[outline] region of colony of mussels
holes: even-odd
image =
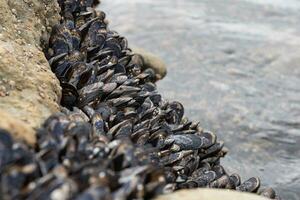
[[[220,158],[226,154],[223,143],[216,140],[216,135],[201,128],[198,123],[189,121],[184,115],[184,107],[178,102],[169,102],[162,99],[155,86],[155,72],[151,69],[144,69],[142,58],[134,54],[128,47],[127,40],[114,31],[108,29],[104,13],[93,8],[99,3],[94,0],[59,0],[62,18],[61,22],[53,28],[48,47],[45,52],[53,71],[61,82],[63,95],[61,103],[64,107],[61,113],[55,114],[46,120],[42,128],[37,131],[37,145],[33,148],[28,146],[24,143],[12,139],[9,133],[4,130],[0,130],[0,176],[1,182],[0,199],[59,199],[68,199],[87,200],[108,199],[122,200],[129,199],[147,199],[180,189],[201,187],[233,189],[247,192],[258,193],[272,199],[280,199],[272,188],[259,189],[260,185],[260,179],[253,177],[242,183],[239,174],[228,174],[220,164]]]

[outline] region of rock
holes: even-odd
[[[269,199],[254,194],[241,192],[231,190],[203,189],[190,189],[188,190],[182,190],[172,193],[173,194],[162,195],[156,198],[155,200],[267,200]]]
[[[16,139],[21,140],[25,140],[28,144],[33,145],[34,145],[35,141],[36,141],[35,132],[30,126],[22,121],[15,118],[11,115],[2,110],[0,110],[0,129],[4,129],[11,133],[14,137]]]
[[[142,57],[144,63],[143,63],[145,68],[151,68],[156,72],[157,80],[161,80],[162,79],[166,76],[167,72],[167,69],[165,64],[163,60],[155,55],[151,53],[146,51],[146,50],[139,48],[132,48],[133,52],[134,52]]]
[[[59,107],[58,103],[61,97],[61,92],[59,82],[51,71],[50,67],[42,51],[43,41],[47,41],[49,32],[51,31],[51,27],[58,22],[60,18],[59,13],[59,7],[56,0],[30,0],[14,1],[0,0],[0,11],[1,15],[0,20],[0,110],[10,116],[9,121],[15,119],[17,124],[21,121],[31,128],[27,129],[39,127],[42,122],[52,113],[59,111]],[[31,131],[25,131],[23,135],[21,130],[20,133],[17,129],[14,133],[17,138],[23,138],[27,141],[33,142],[32,138],[35,132]],[[5,126],[12,127],[12,122]],[[5,125],[3,121],[3,116],[0,123]]]

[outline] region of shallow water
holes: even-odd
[[[263,185],[274,186],[286,200],[300,200],[300,69],[300,0],[266,0],[262,1],[250,0],[184,0],[103,0],[100,8],[106,12],[110,21],[110,27],[128,38],[130,45],[144,48],[160,56],[166,63],[168,67],[168,74],[166,78],[158,83],[159,91],[163,94],[164,98],[178,100],[183,103],[186,109],[186,115],[193,120],[199,120],[206,129],[215,131],[220,139],[224,140],[229,153],[223,161],[229,172],[238,172],[245,178],[256,175],[262,178]]]

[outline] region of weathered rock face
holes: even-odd
[[[16,1],[0,0],[0,11],[1,15],[0,20],[0,111],[5,112],[13,118],[23,121],[30,127],[35,128],[39,126],[47,116],[59,110],[58,102],[60,101],[60,88],[59,83],[55,76],[51,71],[50,67],[42,51],[42,47],[41,37],[46,41],[52,26],[57,23],[60,18],[59,13],[59,7],[56,0],[30,0]],[[33,136],[24,135],[25,140]],[[26,134],[34,134],[31,130]],[[19,134],[18,138],[23,136]]]
[[[171,193],[173,194],[163,195],[159,196],[156,200],[205,200],[267,200],[269,199],[260,196],[249,193],[244,193],[231,190],[227,190],[207,189],[190,189],[188,190],[181,190],[177,192]]]

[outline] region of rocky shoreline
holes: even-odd
[[[92,126],[93,126],[93,131],[91,132],[88,131],[89,134],[94,134],[95,131],[94,129],[95,127],[97,128],[97,122],[96,125],[93,124],[94,114],[94,111],[88,107],[84,107],[87,106],[89,104],[90,105],[90,102],[96,101],[88,96],[81,96],[81,101],[79,104],[77,102],[72,102],[73,97],[70,96],[69,86],[67,88],[64,82],[62,82],[62,79],[60,80],[63,86],[64,91],[63,91],[63,96],[64,105],[66,106],[72,108],[75,105],[81,107],[82,111],[78,110],[77,111],[69,112],[70,111],[64,110],[64,113],[53,115],[52,118],[51,117],[44,123],[44,129],[42,129],[42,131],[38,132],[38,144],[37,144],[37,149],[39,149],[41,154],[41,150],[44,150],[48,152],[49,141],[52,141],[55,138],[53,134],[56,134],[56,132],[59,130],[60,131],[66,132],[65,128],[69,131],[73,130],[75,135],[76,134],[76,128],[82,131],[82,128],[85,128],[80,126],[82,126],[82,124],[77,124],[77,122],[87,122],[91,120]],[[30,108],[30,106],[24,104],[25,108],[22,110],[22,108],[19,107],[15,108],[16,110],[11,111],[12,110],[10,106],[16,104],[12,104],[11,101],[7,101],[7,104],[3,104],[3,111],[4,109],[9,111],[5,111],[11,113],[7,115],[13,115],[14,117],[18,114],[22,116],[18,119],[29,123],[29,127],[28,130],[31,129],[30,131],[28,131],[30,135],[32,135],[33,131],[31,131],[32,128],[40,127],[41,121],[42,121],[51,114],[58,111],[58,106],[54,106],[56,108],[51,110],[51,107],[54,107],[50,105],[49,102],[44,101],[44,99],[50,99],[54,102],[52,102],[54,104],[60,101],[60,95],[59,92],[60,90],[56,88],[58,85],[56,79],[53,78],[56,81],[56,86],[54,87],[46,82],[47,86],[43,86],[43,83],[40,79],[40,77],[45,82],[45,77],[38,75],[37,83],[36,84],[38,87],[33,89],[35,93],[37,93],[39,97],[38,99],[29,99],[26,97],[35,95],[30,90],[29,93],[24,95],[24,94],[21,94],[21,103],[23,105],[24,100],[27,100],[31,106],[35,107],[35,104],[32,104],[36,102],[42,102],[42,107],[45,107],[46,109],[50,109],[50,111],[47,111],[44,115],[42,115],[40,113],[35,110],[33,110],[33,113],[42,117],[41,121],[35,119],[36,121],[28,122],[28,119],[32,120],[30,114],[27,113],[24,114],[18,111],[16,112],[16,110],[22,110],[24,110],[28,112],[28,108]],[[189,129],[192,123],[192,121],[190,125],[190,122],[181,123],[183,114],[183,109],[181,109],[181,105],[176,103],[175,104],[170,103],[170,104],[167,103],[165,108],[163,108],[164,106],[161,107],[159,106],[157,108],[161,108],[163,112],[163,109],[166,109],[166,113],[171,113],[171,118],[166,120],[175,125],[175,127],[172,128],[184,130],[187,127],[186,131],[191,131],[191,133],[193,133],[199,131],[200,134],[199,138],[203,138],[201,140],[207,139],[208,140],[208,146],[206,147],[208,151],[209,147],[215,144],[215,141],[212,139],[213,135],[209,134],[207,132],[204,132],[202,130],[198,129],[197,125],[195,126],[197,128],[195,129],[196,131],[193,131],[193,128]],[[63,46],[64,44],[61,44],[60,38],[52,38],[52,44],[51,44],[51,38],[50,38],[50,47],[52,45],[52,49],[54,49],[54,52],[48,54],[49,61],[53,68],[53,64],[55,64],[55,62],[59,62],[62,57],[65,57],[66,55],[61,55],[64,54],[64,47]],[[140,73],[134,74],[135,72],[130,72],[133,73],[133,77],[137,76],[139,81],[145,82],[143,84],[146,85],[146,83],[148,88],[152,88],[153,87],[151,82],[154,80],[162,78],[165,75],[165,70],[159,71],[154,69],[154,73],[148,70],[148,73]],[[10,80],[9,78],[8,80],[3,80],[4,83],[8,83],[8,85],[5,85],[3,88],[2,95],[4,100],[1,99],[0,103],[6,102],[5,98],[10,97],[10,96],[15,97],[13,92],[11,94],[7,88],[13,88],[13,85],[21,85],[24,86],[27,89],[26,85],[23,85],[19,81],[17,82],[15,80]],[[57,187],[56,189],[57,193],[54,193],[58,195],[58,197],[62,197],[60,195],[67,194],[62,192],[66,192],[66,191],[62,191],[61,184],[66,185],[68,187],[68,192],[72,191],[72,192],[76,193],[76,188],[72,188],[72,184],[65,180],[68,178],[66,174],[65,177],[60,177],[60,181],[62,178],[63,182],[59,182],[60,184],[52,186]],[[251,180],[249,183],[250,185],[247,185],[247,183],[242,188],[244,187],[243,190],[248,191],[257,191],[259,186],[259,183],[255,183],[257,179],[248,179]],[[69,169],[62,169],[60,164],[56,168],[54,168],[53,171],[51,167],[50,168],[47,167],[47,159],[46,160],[41,159],[41,162],[44,163],[46,166],[45,172],[51,171],[52,174],[57,177],[56,170],[63,170],[64,171]],[[16,139],[25,139],[28,143],[34,144],[34,139],[28,139],[28,137],[23,137],[20,130],[18,133],[14,133],[13,131],[7,130],[14,135]],[[188,148],[184,150],[190,150],[189,148],[194,148],[193,146],[194,144],[183,144],[182,141],[178,141],[176,144],[177,146],[174,146],[174,148],[178,148],[178,145],[180,148]],[[41,165],[39,164],[39,161],[35,164],[35,162],[29,164],[31,167],[27,175],[31,176],[41,176],[36,174],[34,175],[32,174],[33,172],[32,170],[36,170],[36,165]],[[124,103],[123,101],[124,99],[118,99],[118,98],[111,102],[115,107],[119,107],[113,104],[123,105]],[[1,139],[4,141],[9,141],[8,143],[13,143],[12,140],[7,137],[7,133],[5,131],[2,132],[3,137]],[[115,127],[115,130],[118,135],[118,131],[120,131],[123,126],[127,124],[121,124],[116,123],[114,125],[119,127]],[[227,179],[224,179],[224,176],[222,180],[225,182],[219,182],[217,181],[218,179],[214,183],[217,186],[217,185],[225,184],[225,187],[227,187],[227,184],[230,184],[226,182]],[[28,156],[31,157],[32,155],[30,155],[31,150],[26,147],[21,147],[21,149],[24,148],[24,153]],[[41,53],[41,43],[40,40],[34,40],[37,46],[37,51],[39,51]],[[11,146],[10,145],[5,146],[5,142],[3,143],[4,147],[2,147],[4,150],[13,151],[13,145]],[[110,87],[112,87],[112,84],[109,84],[109,88],[107,84],[107,88],[105,88],[112,91],[107,92],[110,96],[112,93],[117,88],[113,86],[113,89],[110,89]],[[50,77],[54,75],[52,73],[50,73],[50,69],[48,65],[45,63],[44,68],[46,66],[47,70],[45,70],[47,73],[52,74],[48,76],[48,74],[44,76]],[[9,177],[10,169],[8,168],[4,168],[0,170],[6,170],[6,175],[3,174],[3,177]],[[151,114],[150,116],[153,117],[154,115],[150,113],[149,108],[143,111],[142,119],[145,113],[146,114],[149,111],[148,115]],[[10,165],[11,161],[10,158],[3,157],[3,162],[7,162]],[[39,38],[45,38],[43,40],[47,40],[48,36],[45,36],[45,32],[41,34]],[[11,126],[5,126],[6,123],[3,123],[4,125],[1,125],[0,127],[5,129],[12,129],[10,128]],[[157,182],[150,182],[149,184],[154,184],[160,183],[155,188],[162,183],[158,179],[156,180]],[[56,34],[58,36],[65,33],[59,29]],[[154,96],[157,97],[157,94],[154,95],[152,100],[152,103],[155,103],[156,101],[161,101],[154,98]],[[93,195],[95,190],[90,191],[88,190],[86,194]],[[49,193],[53,194],[53,191],[48,191],[47,187],[44,185],[43,188],[45,191],[51,192]],[[51,91],[50,92],[45,92],[47,88],[47,86],[51,86]],[[11,65],[11,63],[6,62],[2,65],[6,67],[7,65]],[[123,198],[128,198],[122,193],[120,194],[120,199],[122,196]],[[29,74],[26,77],[28,77],[32,79],[33,73]],[[48,95],[56,94],[55,98],[53,96],[48,97],[44,93]],[[171,150],[174,151],[175,154],[171,153],[170,156],[175,155],[178,150]],[[156,192],[160,192],[155,190],[150,190],[154,195]],[[3,192],[7,192],[6,194],[9,194],[9,188]],[[107,80],[107,77],[101,77],[102,80]],[[12,13],[17,13],[17,9],[13,10]],[[83,27],[84,28],[85,24],[82,24],[82,26],[79,28],[81,30],[84,30],[80,28]],[[31,63],[29,63],[29,66],[37,66]],[[37,195],[36,197],[43,197],[38,195],[37,193],[34,193],[34,195]],[[61,141],[55,141],[58,142],[57,145],[62,145],[60,144]],[[91,184],[90,186],[95,187],[95,184],[88,183]],[[57,44],[60,45],[55,47],[56,44],[55,42],[59,41]],[[134,63],[133,69],[137,65],[137,63]],[[86,91],[88,95],[90,91],[88,91],[93,89],[90,89]],[[73,95],[74,94],[73,89],[71,90],[71,93]],[[29,167],[26,163],[23,167]],[[85,12],[84,17],[85,15],[91,15],[92,13],[86,14]],[[18,77],[24,78],[23,74]],[[197,140],[198,136],[192,136],[195,137],[195,140]],[[21,126],[26,127],[27,125],[22,124]],[[47,15],[44,16],[46,20],[48,17]],[[110,128],[113,129],[114,127],[112,124]],[[70,198],[70,196],[63,196],[63,197]],[[8,77],[6,75],[2,75],[2,77]],[[103,123],[103,119],[100,119],[101,123]],[[83,139],[84,142],[86,139],[83,138],[79,139],[80,140]],[[230,186],[228,185],[228,187],[234,187],[235,188],[236,186]],[[121,68],[117,70],[121,70],[121,73],[123,69]],[[168,143],[165,140],[164,145]],[[132,184],[132,180],[129,181],[130,184]],[[109,196],[108,193],[102,193]],[[150,174],[154,172],[150,170]],[[158,176],[156,178],[161,178],[161,176]],[[65,20],[67,15],[64,15]],[[66,21],[63,22],[67,24],[68,22]],[[12,38],[13,41],[15,41],[15,38]],[[88,119],[85,119],[85,116],[87,116]],[[20,150],[20,147],[17,148],[17,150]],[[40,169],[43,175],[43,170]],[[212,174],[217,173],[215,172],[211,172]],[[185,179],[186,178],[180,177],[181,179]],[[18,54],[11,54],[11,55],[18,55]],[[144,71],[147,71],[147,69],[143,69]],[[23,92],[22,89],[19,89],[20,91]],[[110,148],[114,149],[115,147],[110,147]],[[208,161],[214,163],[215,161]],[[56,3],[52,4],[57,6]],[[125,102],[126,105],[129,101]],[[4,115],[5,118],[9,118],[9,117],[5,117],[6,115]],[[222,155],[220,155],[220,157],[217,157],[218,158],[222,157]],[[14,192],[18,193],[18,191],[13,191]],[[67,59],[73,59],[73,57]],[[37,70],[37,68],[35,68],[33,70]],[[40,88],[40,85],[44,87]],[[106,90],[103,90],[105,94]],[[160,102],[157,102],[157,104],[160,104]],[[120,141],[115,138],[116,141]],[[221,172],[221,175],[223,175],[223,172]],[[271,195],[266,193],[265,195]],[[52,9],[58,11],[57,9]],[[54,37],[56,37],[54,32]],[[124,82],[121,81],[123,85]],[[239,185],[237,185],[238,187],[241,187]],[[6,55],[8,52],[5,52]],[[132,76],[131,74],[127,75]],[[80,94],[80,91],[77,92]],[[45,111],[42,108],[41,110]],[[135,190],[133,187],[132,190]],[[96,17],[98,14],[96,13]],[[65,25],[63,24],[63,28]],[[8,29],[6,27],[3,28]],[[55,52],[55,48],[57,52]],[[144,59],[144,63],[146,59]],[[157,72],[155,76],[155,72]],[[71,77],[75,75],[71,75]],[[152,92],[152,91],[148,91],[148,92]],[[167,108],[171,110],[167,110]],[[47,116],[43,118],[43,116]],[[74,125],[74,121],[76,124]],[[45,134],[45,135],[41,135],[41,134]],[[84,144],[87,145],[86,142]],[[125,144],[125,148],[127,144]],[[75,148],[79,148],[79,147],[75,147]],[[62,151],[66,151],[66,150],[62,150]],[[184,153],[184,151],[180,151]],[[168,157],[168,159],[172,159]],[[11,159],[15,159],[15,158],[11,158]],[[1,180],[5,180],[5,179],[1,179]],[[2,183],[2,187],[4,182]],[[101,188],[101,192],[103,188]],[[125,192],[121,190],[121,192]],[[90,26],[91,24],[87,25]],[[80,82],[81,78],[79,79]],[[102,118],[103,116],[99,117]],[[110,141],[112,138],[109,139]],[[98,196],[95,197],[96,199]],[[49,4],[47,4],[47,7]],[[113,52],[115,49],[113,49]],[[25,52],[27,51],[23,50]],[[96,54],[96,56],[99,56]],[[39,62],[42,62],[39,60]],[[140,61],[138,61],[138,64]],[[106,63],[106,66],[108,63]],[[26,73],[28,70],[26,70]],[[149,78],[149,80],[146,79]],[[76,82],[76,85],[78,82]],[[65,90],[68,89],[68,91]],[[34,117],[32,118],[34,120]],[[175,120],[174,122],[172,120]],[[71,149],[71,151],[74,151]],[[163,152],[160,152],[160,154]],[[127,155],[124,155],[126,157]],[[159,76],[157,76],[159,74]],[[117,79],[119,81],[119,79]],[[117,95],[117,93],[115,95]],[[257,184],[257,186],[255,184]]]

